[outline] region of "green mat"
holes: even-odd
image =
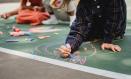
[[[33,28],[29,25],[23,25],[15,24],[15,21],[13,20],[8,20],[6,21],[0,20],[0,31],[2,31],[5,33],[2,35],[0,35],[0,46],[6,48],[14,50],[20,51],[37,55],[51,58],[60,60],[74,63],[92,67],[98,68],[111,71],[127,74],[130,74],[131,76],[131,49],[130,45],[131,39],[131,28],[129,27],[131,24],[129,21],[128,23],[127,30],[125,36],[126,37],[122,40],[118,40],[114,42],[118,44],[123,48],[122,52],[118,53],[114,53],[108,50],[102,51],[99,46],[100,46],[99,42],[92,42],[94,43],[87,42],[83,44],[78,52],[80,52],[80,56],[75,59],[66,59],[60,58],[56,49],[61,45],[63,44],[67,35],[69,31],[69,29],[68,25],[64,24],[52,25],[42,25],[38,27],[42,28],[46,30],[55,29],[60,29],[59,31],[38,33],[33,33],[29,36],[13,37],[9,35],[9,32],[13,29],[11,29],[14,24],[22,30],[24,31],[28,31],[28,29]],[[44,39],[39,39],[38,36],[44,36],[42,35],[47,35],[51,37]],[[16,42],[9,42],[6,40],[11,40],[14,39],[19,40]],[[26,40],[28,39],[33,39],[31,40]]]

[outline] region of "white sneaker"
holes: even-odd
[[[43,24],[58,24],[58,21],[56,17],[54,16],[56,15],[51,15],[49,19],[42,21]]]

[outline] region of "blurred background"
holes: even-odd
[[[14,2],[19,2],[19,0],[0,0],[0,3],[4,3],[7,2],[5,3]]]

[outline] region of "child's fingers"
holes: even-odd
[[[101,47],[102,50],[105,50],[105,45],[102,44]]]
[[[60,51],[60,56],[64,58],[68,57],[70,54],[62,49],[62,48],[57,49]]]
[[[120,52],[121,50],[120,46],[116,45],[113,45],[113,43],[110,47],[110,49],[114,52]]]
[[[61,54],[70,54],[70,53],[65,51],[65,50],[61,48],[57,49],[59,50]]]
[[[116,52],[116,50],[114,46],[113,47],[112,45],[110,49],[114,52]]]
[[[61,54],[61,57],[66,58],[70,55],[68,54]]]
[[[115,45],[115,50],[119,52],[121,51],[121,47],[117,45]]]
[[[101,46],[102,50],[107,49],[109,49],[113,51],[114,52],[120,52],[121,50],[121,49],[118,45],[110,44],[102,44]]]
[[[8,15],[6,14],[4,14],[0,16],[2,18],[7,19],[8,17]]]
[[[62,45],[61,48],[62,49],[66,52],[69,53],[71,52],[71,49],[66,47],[67,46]]]
[[[1,17],[6,18],[6,14],[5,14]]]
[[[60,51],[60,55],[65,58],[69,56],[71,51],[71,48],[69,44],[65,44],[67,45],[62,45],[59,49],[58,47],[58,51]]]

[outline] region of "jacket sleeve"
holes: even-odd
[[[72,24],[71,28],[66,40],[66,45],[68,42],[71,46],[72,51],[70,52],[72,53],[77,50],[78,50],[78,49],[84,40],[84,37],[85,39],[87,32],[88,34],[89,26],[88,27],[89,23],[90,25],[87,13],[89,11],[85,10],[87,9],[83,7],[82,4],[79,4],[77,8],[76,19],[75,20]]]
[[[122,16],[121,15],[121,8],[120,1],[122,0],[106,0],[108,1],[106,5],[105,4],[105,9],[104,13],[105,11],[104,16],[105,21],[104,32],[104,42],[107,43],[112,43],[112,41],[115,36],[115,32],[116,30],[119,26],[120,21]]]
[[[81,26],[81,23],[74,22],[74,24],[72,26],[71,29],[68,35],[66,40],[66,44],[69,43],[71,45],[71,49],[72,50],[71,53],[73,53],[74,51],[78,50],[78,48],[79,48],[83,41],[83,32],[82,32],[82,28],[83,26]],[[81,26],[81,27],[80,27]]]

